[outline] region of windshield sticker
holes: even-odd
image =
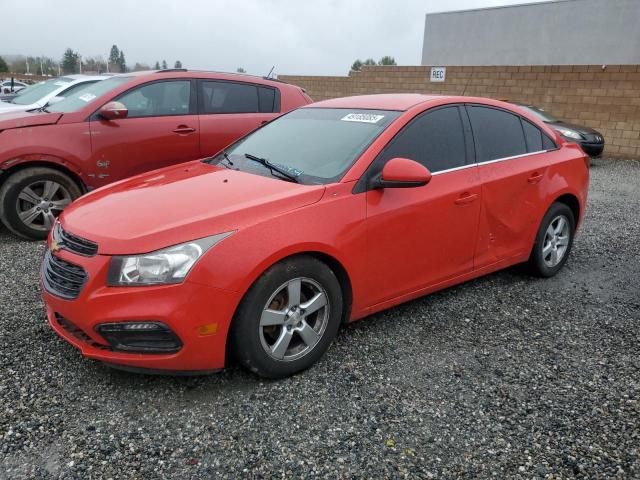
[[[378,122],[385,117],[381,115],[362,113],[351,113],[340,119],[343,121],[353,122],[370,123],[374,124]]]
[[[88,103],[96,98],[96,95],[90,93],[87,93],[80,95],[78,98],[83,101]]]

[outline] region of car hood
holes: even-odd
[[[4,111],[0,111],[0,131],[8,129],[17,128],[30,127],[44,125],[54,124],[62,117],[63,113],[48,113],[44,112],[40,113],[31,113],[24,111],[9,113],[4,113]]]
[[[576,131],[582,134],[601,134],[597,131],[589,127],[565,122],[547,122],[550,127],[555,127],[564,128]]]
[[[260,221],[320,201],[326,187],[320,185],[308,186],[214,166],[197,161],[167,168],[134,177],[97,190],[81,198],[65,210],[61,217],[63,228],[74,234],[98,243],[100,253],[109,255],[147,253],[169,246],[220,233],[237,230]]]
[[[30,110],[30,109],[37,108],[37,105],[30,104],[28,105],[20,105],[8,102],[0,102],[0,114]]]

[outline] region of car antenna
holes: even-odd
[[[267,79],[271,78],[271,76],[275,68],[275,65],[274,65],[269,72],[266,77]]]

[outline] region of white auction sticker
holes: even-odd
[[[370,123],[376,123],[385,117],[381,115],[362,113],[351,113],[340,119],[343,121],[355,122]]]
[[[90,93],[86,93],[78,97],[81,100],[88,103],[89,102],[96,98],[96,95]]]

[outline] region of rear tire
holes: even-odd
[[[57,170],[45,167],[35,167],[22,170],[12,174],[2,185],[0,189],[0,219],[5,226],[15,234],[27,239],[40,240],[45,239],[56,218],[66,206],[82,194],[80,187],[68,176]]]
[[[284,260],[265,271],[249,290],[243,299],[235,315],[229,338],[231,350],[242,365],[249,370],[263,377],[275,379],[285,377],[308,368],[324,354],[337,332],[341,321],[343,298],[339,282],[331,269],[321,261],[309,256],[300,256]]]
[[[566,262],[570,253],[575,233],[575,218],[572,210],[564,203],[555,202],[549,209],[543,218],[527,265],[528,269],[533,275],[547,278],[556,275]]]

